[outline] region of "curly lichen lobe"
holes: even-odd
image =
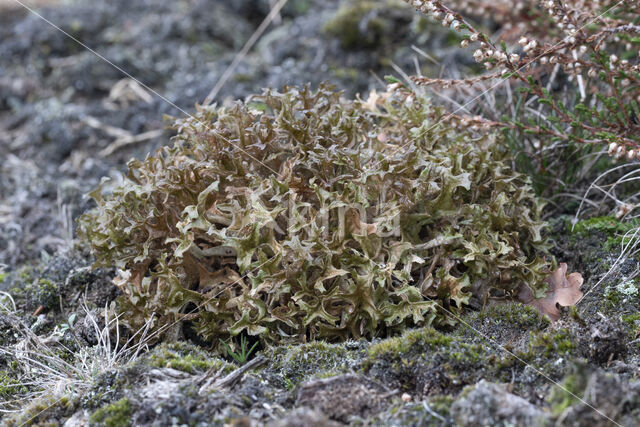
[[[349,101],[325,85],[317,90],[289,87],[280,93],[270,90],[227,108],[203,108],[193,117],[177,121],[175,143],[142,160],[131,160],[125,182],[108,192],[99,189],[92,193],[99,206],[81,218],[81,230],[91,243],[99,266],[117,266],[123,272],[116,280],[124,295],[119,302],[129,326],[139,327],[155,315],[155,329],[170,325],[187,314],[202,337],[216,341],[241,333],[259,335],[264,342],[295,342],[311,339],[339,340],[383,335],[412,326],[425,326],[443,320],[437,304],[461,306],[473,295],[484,300],[493,288],[509,295],[523,281],[542,293],[541,279],[548,268],[539,217],[541,207],[525,178],[509,170],[495,135],[472,135],[441,124],[442,111],[421,98],[408,102],[398,93],[381,94],[375,102]]]

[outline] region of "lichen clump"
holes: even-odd
[[[177,121],[173,147],[165,147],[143,160],[131,160],[125,182],[109,192],[100,188],[92,193],[98,206],[80,219],[81,230],[93,246],[98,266],[116,266],[122,271],[115,281],[123,292],[120,305],[130,326],[139,327],[153,317],[153,328],[162,331],[179,320],[189,320],[203,338],[217,341],[242,332],[259,336],[267,343],[310,339],[340,340],[349,337],[369,337],[445,319],[437,304],[461,306],[474,294],[483,299],[493,288],[509,295],[524,281],[541,297],[548,264],[541,256],[545,249],[539,216],[541,206],[524,178],[510,171],[494,135],[474,136],[440,124],[442,112],[424,99],[405,100],[388,93],[376,102],[350,101],[323,85],[316,92],[306,88],[287,88],[281,93],[270,90],[227,108],[201,108],[195,116]]]

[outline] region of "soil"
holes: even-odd
[[[195,339],[161,343],[137,352],[118,351],[89,381],[82,394],[38,393],[38,384],[17,384],[29,377],[17,355],[40,337],[63,361],[105,347],[104,313],[120,292],[111,282],[115,269],[91,269],[91,258],[84,243],[75,239],[75,219],[93,205],[86,196],[106,175],[117,180],[130,157],[139,157],[169,143],[173,133],[163,115],[179,116],[201,103],[269,10],[269,0],[187,1],[136,0],[39,2],[38,13],[143,83],[134,81],[33,14],[0,0],[0,292],[0,346],[0,401],[13,412],[0,413],[4,425],[306,425],[615,425],[640,425],[640,306],[637,256],[620,259],[618,240],[624,225],[610,218],[582,221],[573,228],[569,217],[552,218],[548,232],[553,256],[584,276],[584,298],[553,324],[530,307],[514,302],[493,303],[481,310],[465,309],[449,329],[422,328],[394,337],[338,343],[318,342],[262,349],[250,356],[261,363],[248,370],[228,355],[213,353]],[[330,81],[351,97],[384,87],[383,75],[395,74],[392,64],[414,72],[415,46],[433,55],[443,67],[469,65],[468,59],[456,54],[445,31],[429,26],[400,0],[354,2],[331,0],[290,0],[277,20],[238,67],[215,101],[223,105],[267,87]],[[438,72],[429,61],[419,58],[424,74]],[[62,364],[59,372],[76,375]]]

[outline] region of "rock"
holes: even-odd
[[[337,422],[329,420],[326,415],[319,411],[306,408],[299,408],[294,410],[285,417],[267,424],[268,427],[295,427],[303,425],[310,427],[335,427],[343,425]]]
[[[343,422],[348,422],[351,417],[356,416],[366,417],[375,414],[383,409],[383,402],[394,393],[390,393],[388,388],[374,381],[362,376],[353,374],[346,374],[329,378],[311,381],[302,385],[297,397],[296,406],[307,406],[319,410],[330,418]]]
[[[625,331],[619,323],[607,318],[602,317],[595,323],[590,326],[588,334],[582,337],[582,341],[586,341],[584,344],[584,356],[590,360],[601,365],[609,362],[624,355],[627,350],[625,335]]]
[[[635,426],[640,425],[640,411],[632,408],[640,408],[640,381],[628,382],[623,376],[616,374],[610,374],[600,370],[592,372],[586,367],[581,367],[577,372],[563,382],[563,390],[557,387],[553,390],[549,399],[556,419],[556,424],[564,426],[609,426],[615,424],[626,426]],[[566,393],[566,389],[571,389],[572,395]]]
[[[453,404],[451,408],[451,414],[458,425],[471,426],[487,426],[527,425],[531,426],[543,424],[548,420],[549,415],[528,401],[505,390],[500,385],[482,380],[475,385],[466,388],[461,395]]]
[[[80,410],[72,415],[71,417],[67,419],[63,426],[64,427],[82,427],[88,425],[89,421],[89,415],[88,411],[84,410]]]

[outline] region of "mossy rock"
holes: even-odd
[[[505,327],[516,328],[522,330],[541,330],[550,325],[549,319],[540,313],[538,310],[531,306],[518,303],[509,303],[505,304],[497,304],[490,307],[479,312],[476,317],[478,320],[489,319],[497,324]]]
[[[357,0],[344,2],[333,17],[326,23],[324,29],[327,34],[339,38],[341,44],[344,49],[380,48],[380,46],[390,44],[400,30],[395,20],[404,18],[409,24],[412,16],[412,12],[405,3],[399,0]]]
[[[499,376],[503,373],[497,367],[501,355],[481,340],[471,340],[462,336],[440,332],[432,328],[422,328],[405,332],[402,336],[385,340],[371,345],[363,362],[364,371],[387,384],[407,392],[420,398],[444,394],[454,394],[460,391],[464,385],[471,384],[486,376]]]
[[[203,373],[212,368],[216,367],[219,369],[230,370],[234,367],[229,367],[227,363],[220,359],[213,356],[201,348],[187,343],[179,342],[177,343],[163,343],[152,351],[148,356],[151,366],[158,368],[171,368],[191,374],[199,373]]]
[[[634,230],[640,228],[640,218],[634,218],[627,220],[620,220],[612,216],[601,216],[578,221],[570,228],[572,232],[582,236],[595,232],[603,233],[607,238],[605,246],[605,250],[610,251],[619,250],[621,244],[627,243],[631,240],[631,236]]]
[[[11,296],[19,309],[24,309],[31,312],[40,306],[46,311],[59,308],[60,290],[59,284],[45,277],[32,278],[32,274],[39,273],[28,268],[28,270],[24,270],[19,274],[10,276],[7,280],[8,287],[7,291]]]
[[[54,396],[47,396],[34,399],[23,406],[19,412],[12,414],[1,420],[3,427],[19,427],[27,425],[50,426],[60,425],[60,419],[65,420],[71,416],[75,410],[74,401],[68,396],[52,397]]]
[[[631,313],[633,314],[623,315],[622,320],[626,326],[628,332],[630,336],[635,338],[640,337],[640,313]],[[640,350],[640,343],[638,343],[637,346]]]
[[[349,372],[359,368],[359,359],[363,356],[368,345],[366,342],[350,342],[343,344],[332,344],[321,341],[317,341],[312,343],[300,345],[281,346],[271,349],[266,355],[270,362],[268,369],[282,377],[286,389],[294,389],[302,383],[315,378],[325,378]]]
[[[116,402],[106,405],[99,409],[90,416],[90,425],[110,427],[124,427],[132,425],[131,414],[132,416],[132,407],[128,398],[124,397]]]
[[[578,346],[575,338],[570,329],[564,328],[560,328],[550,331],[533,335],[530,346],[532,351],[540,355],[551,358],[571,354]]]
[[[581,402],[588,377],[585,376],[578,373],[571,373],[564,378],[561,383],[552,388],[547,401],[551,409],[552,414],[556,417],[561,415],[568,407],[577,403]]]
[[[525,305],[515,302],[509,302],[492,305],[479,311],[467,313],[464,317],[465,324],[458,325],[455,334],[472,339],[477,339],[477,330],[492,339],[502,343],[513,343],[519,341],[524,331],[536,332],[543,331],[550,325],[549,319],[532,306]]]

